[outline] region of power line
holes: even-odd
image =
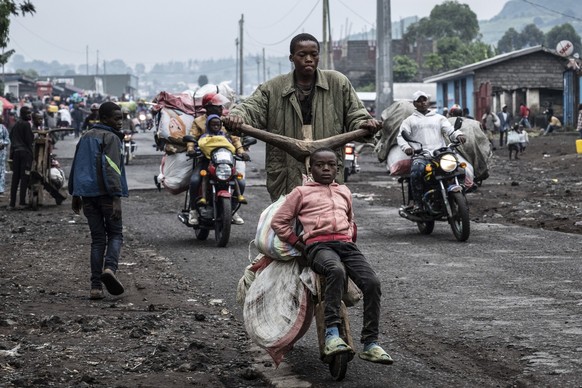
[[[261,42],[254,38],[248,33],[248,29],[245,30],[246,35],[255,42],[264,46],[275,46],[282,43],[286,41],[298,31],[305,23],[312,14],[313,12],[316,8],[321,0],[318,0],[314,6],[310,11],[303,21],[299,24],[297,28],[286,37],[279,41],[274,43],[265,43]]]
[[[295,5],[287,12],[280,18],[278,20],[267,26],[253,26],[251,25],[253,28],[264,29],[270,28],[279,25],[279,23],[285,19],[301,4],[302,0],[295,2]],[[248,21],[247,24],[248,26]]]
[[[547,7],[540,4],[535,3],[528,0],[520,0],[522,1],[529,4],[542,9],[546,10],[565,17],[573,19],[573,20],[582,21],[582,18],[578,18],[578,17],[566,14]]]
[[[375,24],[370,22],[362,16],[360,15],[352,9],[341,0],[338,0],[338,2],[355,15],[368,24],[373,27],[374,25]]]
[[[48,44],[52,46],[71,53],[80,54],[84,54],[84,52],[81,52],[62,47],[51,42],[45,39],[43,36],[39,35],[22,24],[18,19],[14,19],[20,26],[41,40]]]

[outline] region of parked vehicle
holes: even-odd
[[[234,194],[235,198],[239,196],[237,179],[243,178],[236,170],[236,161],[241,159],[226,148],[221,147],[212,151],[207,169],[201,170],[201,175],[206,176],[207,180],[200,185],[206,199],[206,205],[194,204],[194,209],[192,209],[189,190],[186,190],[184,205],[178,217],[186,226],[193,227],[197,240],[207,240],[211,230],[214,230],[216,243],[220,247],[225,247],[229,242],[233,214],[238,210],[241,204],[232,200]],[[190,210],[197,210],[199,225],[192,225],[188,222]],[[206,157],[198,150],[193,160],[194,167]],[[251,145],[256,143],[256,139],[251,139],[243,142],[243,146],[247,148]],[[183,138],[184,142],[197,142],[193,136],[188,135]]]
[[[460,161],[455,150],[462,143],[456,142],[431,152],[422,148],[422,144],[409,139],[405,139],[412,145],[417,144],[418,148],[414,146],[413,160],[417,158],[424,158],[429,160],[424,173],[424,187],[422,199],[423,212],[415,212],[411,204],[410,175],[400,177],[398,181],[401,185],[403,204],[399,211],[400,216],[417,223],[420,233],[427,235],[433,233],[435,221],[448,221],[455,237],[459,241],[465,241],[469,238],[470,228],[469,208],[464,188],[461,184],[464,180],[466,163]],[[454,129],[460,128],[463,119],[458,118]]]

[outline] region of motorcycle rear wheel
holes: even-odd
[[[454,217],[449,218],[449,223],[456,239],[461,242],[465,241],[469,238],[470,232],[470,221],[468,204],[465,196],[460,192],[450,194],[449,200],[453,216]]]
[[[228,243],[230,235],[231,226],[232,220],[232,215],[231,208],[232,210],[231,198],[220,197],[218,200],[218,213],[217,218],[215,221],[215,236],[216,242],[218,247],[225,247]]]
[[[433,232],[435,224],[435,221],[428,221],[424,222],[417,222],[417,226],[419,230],[420,233],[424,235],[429,235]]]

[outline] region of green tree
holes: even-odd
[[[582,44],[580,35],[578,35],[572,25],[567,23],[560,25],[556,26],[546,33],[545,38],[545,42],[546,46],[552,49],[556,47],[557,43],[563,40],[567,40],[571,42],[574,46],[575,52],[579,52],[582,48]]]
[[[478,37],[479,31],[479,26],[476,14],[470,8],[467,4],[461,4],[455,0],[448,0],[433,8],[429,16],[421,19],[410,27],[405,36],[406,40],[415,40],[419,38],[431,38],[436,40],[447,37],[457,37],[467,43]]]
[[[525,26],[521,33],[522,47],[531,47],[544,44],[545,37],[543,31],[540,30],[536,25],[532,23]]]
[[[505,53],[514,51],[523,47],[521,34],[516,31],[512,26],[504,34],[497,44],[497,48],[500,53]]]
[[[34,5],[28,0],[19,1],[9,0],[0,0],[0,48],[3,52],[0,56],[0,65],[5,65],[8,61],[10,57],[14,54],[15,50],[11,50],[5,51],[10,40],[9,38],[10,16],[24,16],[27,14],[34,14],[36,11]]]
[[[425,67],[435,73],[441,71],[444,67],[444,63],[441,57],[441,56],[436,53],[431,53],[424,56],[424,67]]]
[[[17,69],[15,72],[22,75],[32,79],[37,79],[39,75],[37,71],[33,69]]]
[[[395,82],[409,82],[414,79],[418,71],[418,65],[415,61],[408,57],[403,55],[398,55],[393,58],[393,78]]]

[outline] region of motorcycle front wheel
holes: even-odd
[[[225,247],[228,243],[230,235],[231,226],[232,220],[232,215],[231,211],[232,207],[231,202],[231,198],[220,197],[218,200],[218,215],[215,221],[215,236],[216,242],[218,247]]]
[[[449,218],[449,222],[453,233],[456,239],[461,242],[465,241],[469,238],[470,232],[470,221],[468,204],[465,196],[460,192],[455,192],[450,195],[449,200],[452,213],[452,217]]]
[[[125,164],[128,165],[129,165],[131,159],[131,155],[129,151],[126,151],[125,156]]]

